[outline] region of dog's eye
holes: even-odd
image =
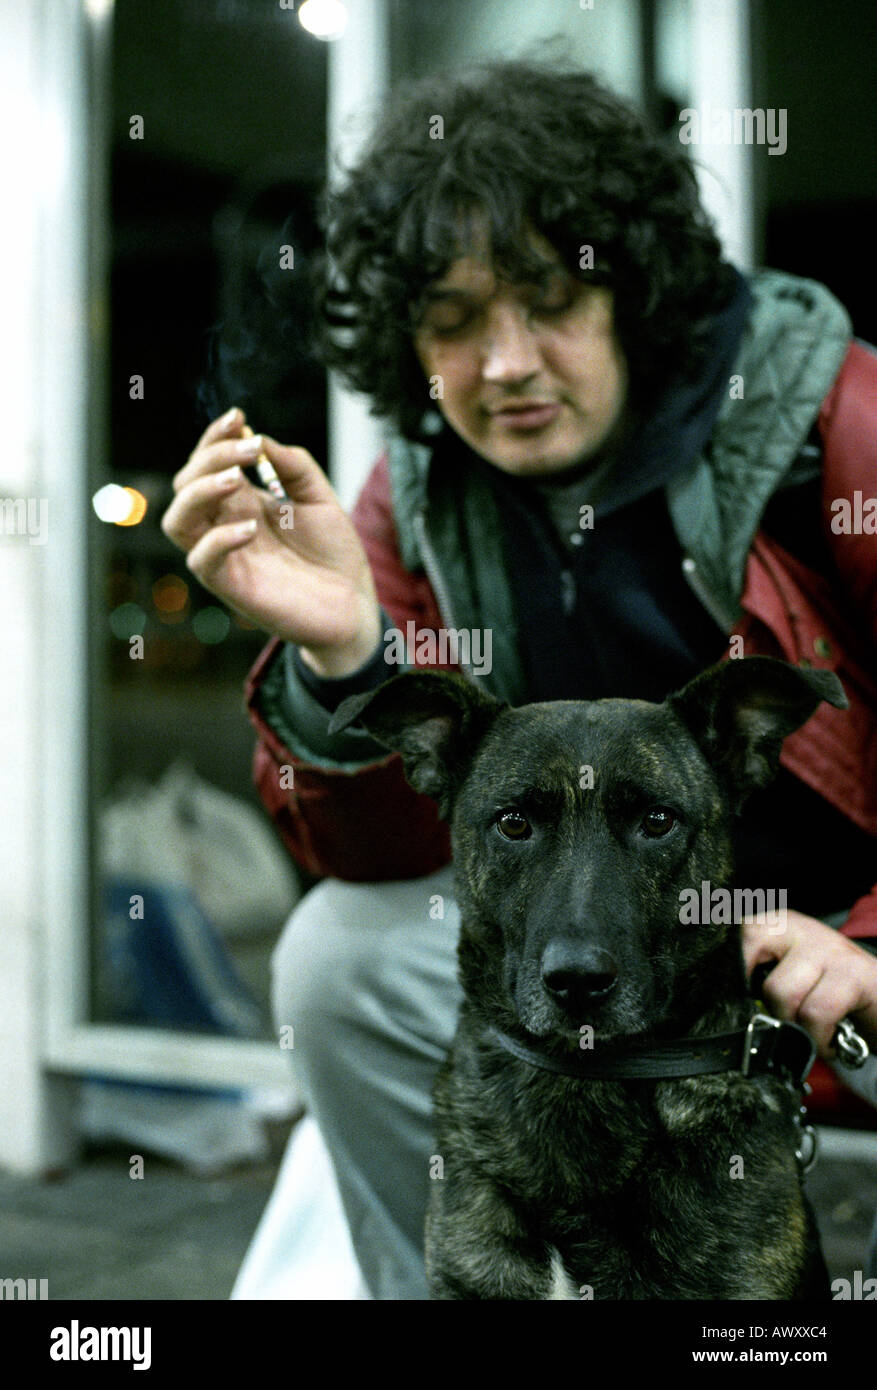
[[[648,811],[641,822],[641,829],[648,838],[659,838],[668,834],[676,823],[676,819],[672,812],[665,808],[657,807]]]
[[[530,824],[524,816],[515,811],[506,811],[501,814],[497,821],[497,827],[503,836],[511,840],[518,840],[529,838],[532,832]]]

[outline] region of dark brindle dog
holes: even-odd
[[[425,1247],[430,1290],[435,1298],[790,1299],[829,1297],[827,1277],[796,1157],[799,1092],[785,1078],[780,1052],[743,1075],[743,1031],[754,1010],[743,968],[739,926],[707,920],[693,926],[679,909],[683,891],[733,887],[732,824],[748,792],[772,780],[784,738],[808,719],[822,700],[843,709],[846,699],[835,675],[754,657],[711,668],[660,705],[621,699],[508,707],[458,677],[410,672],[343,703],[332,721],[336,729],[357,719],[378,740],[401,753],[411,785],[435,798],[450,823],[462,929],[458,965],[465,995],[453,1048],[436,1084],[437,1147],[445,1172],[432,1186]],[[769,1036],[804,1034],[788,1024]]]

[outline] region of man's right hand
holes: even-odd
[[[380,610],[366,554],[354,527],[314,458],[304,449],[282,445],[266,436],[244,437],[245,416],[236,409],[210,424],[185,465],[173,478],[175,497],[160,522],[164,533],[187,554],[186,565],[200,582],[231,608],[272,635],[300,646],[303,660],[319,675],[336,678],[352,673],[370,657],[380,642]],[[239,468],[253,463],[261,450],[271,460],[293,505],[277,501],[271,494],[250,484]]]

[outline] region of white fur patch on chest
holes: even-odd
[[[567,1299],[579,1299],[580,1295],[579,1290],[566,1270],[561,1256],[556,1247],[549,1247],[550,1253],[549,1289],[546,1296],[548,1300]]]

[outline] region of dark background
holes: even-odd
[[[752,105],[788,109],[788,151],[782,156],[757,158],[754,164],[762,241],[757,258],[761,263],[820,281],[833,291],[850,311],[856,335],[877,344],[877,277],[874,258],[877,239],[877,82],[877,7],[868,0],[833,0],[830,5],[803,0],[756,0],[753,15],[753,66]]]

